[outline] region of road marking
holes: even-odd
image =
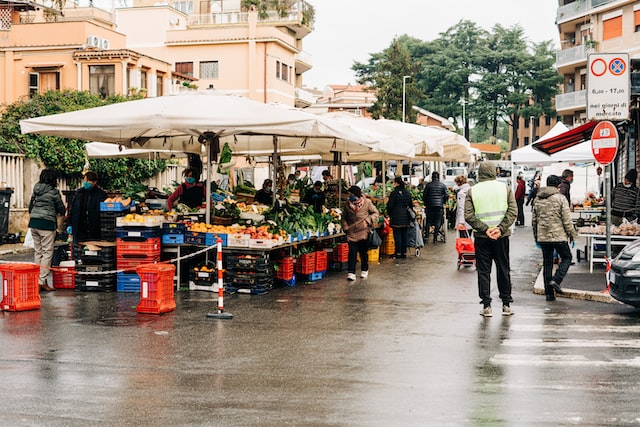
[[[554,325],[532,324],[517,324],[511,326],[509,330],[521,332],[561,332],[565,331],[591,333],[599,332],[606,333],[617,333],[621,334],[632,333],[640,333],[640,325],[619,326],[605,325]]]
[[[533,347],[552,347],[556,348],[560,347],[567,348],[571,347],[590,348],[595,348],[599,347],[604,348],[640,348],[640,340],[622,340],[582,339],[567,339],[546,338],[542,339],[505,339],[501,344],[508,347],[524,347],[528,348]]]
[[[623,367],[640,367],[640,357],[629,359],[613,359],[605,361],[601,360],[590,360],[580,355],[537,355],[515,354],[497,354],[489,360],[493,363],[499,365],[522,366],[575,366],[598,367],[612,366]]]

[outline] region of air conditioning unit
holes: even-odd
[[[87,47],[92,47],[97,48],[101,46],[101,39],[97,36],[88,36],[87,39]]]
[[[110,47],[110,41],[106,39],[101,39],[101,48],[105,50],[109,49]]]

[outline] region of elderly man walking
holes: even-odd
[[[465,221],[474,228],[477,272],[479,295],[483,308],[480,313],[483,317],[492,317],[490,289],[491,285],[490,280],[492,265],[495,261],[499,296],[503,303],[502,315],[507,316],[512,315],[513,311],[510,305],[512,301],[511,292],[509,243],[510,229],[517,216],[517,205],[512,191],[510,187],[496,179],[496,168],[492,162],[481,162],[478,171],[478,183],[470,188],[465,201]]]
[[[576,239],[577,233],[572,221],[569,205],[564,195],[560,193],[558,188],[561,183],[561,178],[555,175],[549,175],[546,182],[547,186],[540,189],[536,198],[536,202],[533,207],[532,224],[534,238],[541,248],[543,256],[543,274],[545,289],[546,301],[555,301],[555,292],[562,294],[561,283],[567,273],[572,260],[572,255],[568,242]],[[559,256],[561,261],[553,275],[553,266],[554,250]]]

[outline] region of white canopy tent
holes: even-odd
[[[157,158],[164,159],[186,157],[185,153],[181,151],[163,150],[135,149],[128,148],[121,145],[101,142],[91,142],[84,145],[88,158],[114,158],[121,157],[152,160]]]
[[[586,141],[552,155],[548,155],[540,151],[535,149],[530,145],[511,151],[511,161],[516,164],[521,165],[549,165],[553,163],[562,162],[578,163],[583,162],[595,162],[591,147],[591,141]],[[570,130],[562,122],[558,122],[552,129],[535,142],[540,142]]]

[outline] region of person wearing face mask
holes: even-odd
[[[206,200],[205,187],[199,180],[200,176],[196,169],[188,168],[183,171],[183,174],[185,180],[169,197],[167,201],[168,210],[171,211],[177,200],[181,203],[186,205],[193,209],[202,206]]]
[[[257,191],[254,197],[254,202],[260,204],[268,206],[272,206],[274,201],[272,188],[273,180],[269,179],[264,180],[264,181],[261,189]]]
[[[371,201],[363,195],[361,189],[357,186],[351,186],[348,190],[348,200],[344,206],[342,220],[342,227],[346,234],[349,249],[347,271],[347,281],[356,281],[356,272],[357,255],[360,254],[361,264],[361,272],[360,277],[364,279],[368,278],[369,262],[368,264],[369,236],[369,230],[378,222],[378,211]]]
[[[631,221],[637,218],[640,211],[640,189],[636,186],[637,174],[636,169],[631,169],[626,174],[623,182],[618,184],[613,190],[612,194],[611,211],[611,219],[613,224],[617,226],[623,222],[623,218]]]
[[[314,211],[318,213],[322,213],[323,207],[325,203],[325,197],[322,186],[323,186],[321,181],[316,181],[314,184],[313,189],[308,191],[307,192],[303,201],[313,207]]]
[[[98,179],[97,173],[92,171],[87,171],[84,177],[82,185],[76,192],[72,200],[69,215],[71,226],[71,230],[74,246],[82,242],[94,240],[100,240],[101,236],[100,223],[100,203],[104,201],[107,197],[107,193],[97,185]]]

